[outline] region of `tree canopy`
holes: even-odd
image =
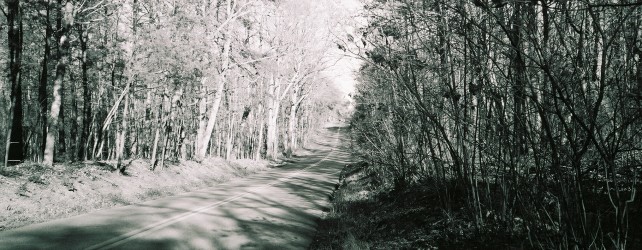
[[[124,160],[134,158],[151,159],[152,168],[164,165],[165,160],[201,160],[206,157],[217,156],[229,158],[275,158],[305,144],[308,133],[323,125],[320,114],[333,113],[326,105],[312,105],[319,102],[328,103],[314,91],[332,85],[320,72],[332,64],[328,52],[335,50],[330,33],[336,23],[330,10],[338,3],[331,1],[323,5],[314,1],[222,0],[157,1],[153,0],[89,0],[83,1],[61,0],[24,1],[6,0],[1,3],[0,29],[1,34],[0,62],[3,68],[0,102],[1,116],[9,118],[0,120],[3,163],[11,165],[30,160],[52,165],[56,162],[91,160],[117,160],[119,168],[124,171]]]

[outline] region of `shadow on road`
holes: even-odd
[[[351,158],[345,147],[345,137],[340,128],[332,128],[325,132],[325,136],[313,145],[304,156],[295,157],[293,162],[261,174],[194,192],[135,205],[117,208],[4,232],[0,234],[0,249],[223,249],[296,249],[307,248],[315,232],[316,220],[328,204],[327,197],[333,190],[339,171]]]

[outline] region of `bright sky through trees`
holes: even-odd
[[[354,93],[355,77],[355,73],[361,63],[359,59],[353,58],[349,56],[343,51],[336,47],[334,47],[331,52],[332,55],[337,58],[336,63],[324,72],[341,91],[346,95]],[[335,39],[345,39],[346,35],[352,33],[360,24],[358,22],[362,7],[362,5],[359,0],[329,0],[335,2],[336,7],[330,8],[326,8],[326,11],[333,12],[335,15],[334,21],[336,22],[332,32]]]

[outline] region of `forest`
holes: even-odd
[[[164,167],[166,161],[193,160],[199,161],[208,157],[220,157],[228,159],[272,159],[289,154],[306,142],[307,135],[336,114],[335,106],[345,104],[323,72],[333,65],[336,58],[333,51],[339,51],[331,40],[333,12],[318,10],[335,6],[311,1],[232,0],[203,0],[169,1],[147,0],[7,0],[0,2],[0,64],[3,68],[0,83],[0,157],[4,166],[32,162],[50,165],[57,163],[99,160],[115,161],[119,170],[124,173],[128,159],[149,159],[152,169]]]
[[[363,60],[355,95],[356,109],[351,122],[354,149],[375,169],[372,175],[398,195],[410,189],[426,188],[436,196],[437,210],[454,231],[446,241],[478,237],[470,247],[494,247],[518,249],[639,249],[642,245],[642,203],[639,196],[642,167],[642,6],[641,1],[587,0],[576,1],[556,0],[456,0],[366,0],[364,7],[366,25],[343,38],[339,48]]]
[[[428,189],[433,200],[421,206],[433,206],[451,232],[445,242],[465,238],[476,243],[498,243],[492,246],[540,249],[642,249],[642,202],[638,195],[642,179],[642,2],[637,0],[361,0],[361,13],[349,13],[334,1],[258,0],[5,0],[0,3],[0,119],[0,158],[3,166],[32,162],[44,165],[89,161],[111,161],[122,174],[133,159],[145,159],[153,171],[174,162],[218,157],[226,159],[274,159],[290,155],[327,122],[351,114],[349,124],[353,155],[361,159],[376,189],[384,189],[392,195]],[[342,54],[361,60],[355,76],[358,82],[351,100],[341,98],[327,73]]]

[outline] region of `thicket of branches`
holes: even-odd
[[[329,39],[331,15],[319,8],[331,8],[313,1],[215,0],[160,1],[154,0],[42,0],[34,1],[6,0],[1,3],[0,28],[0,63],[3,68],[0,102],[1,158],[6,165],[30,160],[51,164],[55,161],[118,159],[119,169],[124,158],[150,158],[154,167],[162,166],[164,160],[192,159],[199,160],[209,156],[232,158],[274,158],[283,153],[289,153],[303,143],[308,132],[315,128],[340,98],[327,87],[328,82],[320,72],[333,63],[327,53],[333,46]]]
[[[640,190],[642,134],[642,6],[634,1],[557,1],[549,0],[513,1],[377,0],[365,4],[368,25],[339,45],[368,61],[360,70],[360,81],[355,98],[357,104],[352,123],[353,135],[358,149],[396,189],[403,189],[420,180],[431,180],[440,198],[440,205],[446,213],[463,211],[479,230],[498,230],[510,235],[518,235],[533,248],[623,248],[639,247],[641,203],[635,192]]]

